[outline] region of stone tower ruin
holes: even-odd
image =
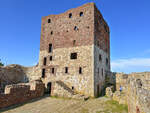
[[[94,3],[89,3],[80,7],[68,10],[64,13],[57,15],[52,15],[46,16],[42,18],[41,32],[40,47],[39,61],[39,65],[41,72],[41,77],[47,88],[50,84],[50,90],[58,90],[51,87],[52,83],[56,81],[60,81],[73,91],[77,93],[89,96],[95,97],[99,95],[102,91],[107,73],[110,72],[110,43],[109,32],[110,34],[109,28],[102,15],[96,7]]]

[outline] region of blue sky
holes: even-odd
[[[37,63],[38,61],[40,42],[41,20],[42,16],[46,16],[52,14],[57,14],[62,13],[71,8],[75,8],[88,2],[94,2],[103,15],[108,24],[110,28],[111,34],[110,39],[111,37],[111,61],[112,71],[123,72],[127,73],[131,72],[150,71],[150,27],[150,0],[0,0],[0,59],[6,64],[19,64],[27,66],[31,66]]]

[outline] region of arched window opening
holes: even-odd
[[[70,13],[69,16],[69,18],[72,18],[72,13]]]
[[[80,17],[84,16],[83,15],[83,12],[80,12]]]

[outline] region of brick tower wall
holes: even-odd
[[[62,14],[58,15],[50,15],[42,18],[42,22],[41,37],[40,50],[39,65],[41,68],[41,72],[43,68],[44,70],[45,68],[45,75],[43,78],[44,83],[46,84],[50,82],[51,81],[55,81],[60,80],[62,81],[68,86],[76,92],[80,93],[85,95],[94,96],[94,78],[93,80],[94,72],[94,56],[93,58],[94,51],[93,53],[94,47],[94,5],[93,3],[89,3],[77,8],[69,10],[66,12]],[[77,53],[77,59],[70,59],[71,52],[72,53]],[[49,44],[52,44],[52,52],[49,53]],[[79,67],[81,67],[83,73],[79,74]],[[68,73],[65,73],[65,67],[68,67]],[[46,65],[43,65],[44,59],[45,57],[46,59]],[[52,61],[50,61],[50,56],[52,56]],[[52,73],[52,68],[54,68],[54,73]],[[72,16],[68,17],[72,14]]]
[[[45,70],[45,74],[42,79],[46,85],[50,82],[61,80],[68,86],[76,92],[82,94],[90,96],[98,96],[98,92],[100,93],[101,92],[105,77],[105,71],[110,71],[110,61],[109,38],[109,29],[107,25],[102,16],[93,3],[89,3],[80,7],[69,10],[67,12],[57,15],[50,15],[42,18],[41,38],[40,45],[40,50],[39,65],[41,69],[41,77],[43,69]],[[71,53],[77,53],[77,59],[70,59]],[[101,62],[97,60],[99,60],[99,53],[103,57]],[[49,52],[50,44],[52,46],[52,50],[53,51]],[[68,73],[65,73],[66,67],[68,68]],[[108,59],[108,63],[106,66],[106,57]],[[82,73],[79,72],[81,66]],[[103,68],[103,76],[101,71]],[[99,67],[99,73],[97,71]],[[99,91],[98,90],[97,86],[99,87]],[[106,31],[107,28],[107,33]]]

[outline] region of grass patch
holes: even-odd
[[[127,105],[120,104],[116,101],[113,100],[109,100],[105,102],[105,106],[103,110],[95,112],[98,113],[128,113],[128,109]]]
[[[106,95],[103,96],[106,98],[108,98],[108,96]]]
[[[110,108],[113,113],[118,112],[116,113],[121,113],[125,111],[126,112],[128,112],[128,108],[127,105],[120,104],[116,101],[112,100],[108,100],[107,102],[106,100],[106,106],[107,104],[109,109]]]
[[[73,98],[65,97],[54,96],[50,96],[50,98],[60,99],[67,100],[71,100]]]

